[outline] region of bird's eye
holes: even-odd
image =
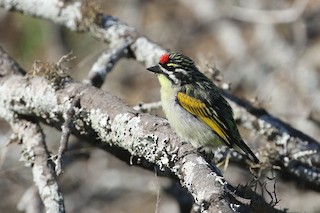
[[[169,63],[166,65],[168,70],[170,71],[174,71],[177,66],[178,68],[178,65],[173,63]]]

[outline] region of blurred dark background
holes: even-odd
[[[132,0],[110,0],[101,4],[105,13],[116,17],[132,26],[163,47],[185,54],[193,58],[204,72],[210,66],[214,66],[221,70],[224,81],[231,83],[231,91],[238,96],[251,100],[255,100],[272,114],[286,121],[296,128],[317,139],[320,135],[319,127],[320,121],[320,0],[265,0],[261,1],[249,0],[236,1],[232,0],[180,0],[176,1]],[[166,178],[156,177],[153,172],[130,166],[103,151],[85,144],[80,146],[76,138],[71,138],[70,149],[66,154],[67,165],[64,173],[60,178],[61,187],[65,197],[67,212],[79,212],[83,213],[108,212],[116,213],[129,212],[179,212],[179,207],[175,198],[167,192],[172,185],[172,181]],[[72,62],[69,73],[74,79],[81,81],[85,78],[92,65],[107,46],[94,39],[90,35],[71,32],[53,23],[0,9],[0,45],[26,70],[30,69],[35,60],[55,62],[63,55],[72,51],[77,58]],[[32,184],[31,168],[26,168],[19,160],[21,147],[15,144],[7,146],[11,132],[9,126],[4,122],[0,122],[0,212],[19,212],[16,207],[24,193]],[[103,88],[133,106],[140,102],[153,102],[160,100],[158,83],[155,76],[146,71],[145,67],[133,60],[121,60],[108,76]],[[284,177],[277,177],[277,195],[280,200],[279,207],[286,207],[295,212],[320,212],[320,194],[308,189],[296,182]],[[235,185],[244,184],[250,179],[249,171],[230,165],[225,173],[228,180]],[[52,153],[57,153],[61,133],[44,125],[49,148]],[[257,135],[241,131],[250,146],[263,148],[265,141]],[[163,116],[162,111],[151,112]]]

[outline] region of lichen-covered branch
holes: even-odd
[[[195,202],[203,211],[214,212],[232,212],[232,209],[245,208],[250,208],[233,198],[234,191],[229,190],[228,184],[220,174],[216,171],[201,157],[194,153],[190,144],[182,142],[170,128],[166,120],[147,114],[137,112],[117,98],[105,92],[90,86],[74,82],[69,79],[62,84],[56,85],[55,80],[50,77],[34,75],[23,76],[19,75],[9,75],[0,78],[0,93],[5,95],[0,97],[0,115],[6,119],[11,125],[16,123],[5,114],[18,115],[20,117],[37,119],[59,129],[64,122],[63,115],[67,113],[72,105],[72,98],[77,92],[81,92],[78,104],[74,109],[72,120],[69,126],[72,134],[85,139],[95,145],[109,144],[120,148],[139,158],[143,158],[163,169],[169,169],[180,181],[183,186],[193,195]],[[39,133],[38,129],[33,129],[37,126],[30,124],[32,133]],[[42,154],[42,163],[48,161],[48,156]],[[40,195],[44,191],[48,188],[39,187]],[[30,122],[18,119],[18,122],[28,122],[28,127]],[[19,129],[27,125],[18,125]],[[13,85],[16,89],[12,91]]]
[[[146,114],[138,113],[118,99],[107,93],[89,86],[73,82],[66,82],[59,90],[49,80],[39,76],[8,75],[0,78],[0,93],[5,95],[0,96],[0,116],[10,123],[17,134],[23,134],[21,138],[31,139],[23,143],[29,144],[27,154],[32,160],[35,181],[38,185],[40,194],[47,195],[42,198],[44,202],[51,197],[46,193],[55,193],[45,184],[47,179],[41,177],[43,169],[39,164],[47,164],[49,160],[45,147],[40,148],[40,144],[44,145],[43,136],[35,124],[28,121],[18,119],[16,123],[12,115],[18,115],[44,121],[48,124],[59,128],[63,123],[63,114],[66,114],[72,104],[71,97],[77,92],[81,91],[82,95],[79,99],[79,108],[74,108],[75,112],[70,127],[73,134],[84,138],[93,143],[108,143],[113,146],[120,147],[135,156],[144,158],[162,168],[167,167],[177,176],[181,179],[181,183],[193,194],[197,204],[201,207],[205,203],[211,203],[204,208],[217,205],[228,212],[231,211],[226,201],[216,198],[223,196],[223,186],[214,179],[218,176],[209,169],[204,173],[203,168],[208,167],[207,163],[200,157],[193,155],[187,160],[182,156],[184,152],[189,152],[193,149],[187,144],[185,149],[179,149],[181,142],[172,131],[165,120]],[[206,177],[205,181],[200,178],[201,171]],[[212,190],[205,190],[209,185]],[[12,87],[17,88],[12,91]],[[41,180],[45,182],[36,182]]]
[[[60,190],[56,179],[53,162],[49,159],[50,156],[45,144],[44,135],[39,124],[35,123],[35,122],[22,119],[15,119],[16,121],[11,125],[15,134],[16,134],[18,139],[22,141],[23,147],[22,155],[21,156],[26,165],[32,167],[33,180],[38,189],[40,197],[45,207],[47,213],[65,213],[64,201],[63,196]]]
[[[23,148],[21,158],[25,163],[28,166],[32,167],[33,179],[45,208],[47,213],[61,213],[65,212],[64,201],[63,196],[59,188],[56,177],[53,163],[50,158],[50,156],[45,143],[45,136],[39,124],[38,120],[23,113],[19,114],[11,110],[6,109],[3,104],[0,108],[0,117],[4,118],[11,126],[13,131],[14,136],[13,138],[22,143]],[[23,78],[24,72],[4,51],[0,46],[0,71],[1,73],[0,78],[2,82],[7,78],[15,76]],[[21,203],[21,208],[26,208],[26,211],[31,209],[35,210],[36,206],[24,204]],[[10,94],[6,93],[1,93],[2,101],[8,98]],[[23,100],[16,97],[20,104],[23,104]],[[5,104],[11,105],[15,103],[14,102]]]
[[[58,83],[46,78],[47,74],[43,77],[35,76],[26,76],[14,75],[5,68],[0,68],[0,115],[14,126],[14,116],[21,115],[38,119],[60,129],[64,121],[63,116],[72,107],[71,98],[73,93],[81,91],[85,94],[80,100],[80,105],[74,109],[75,115],[70,126],[71,133],[84,138],[88,141],[97,144],[107,144],[114,147],[118,147],[130,154],[145,159],[161,168],[169,168],[171,172],[180,178],[181,182],[193,195],[197,204],[204,209],[221,210],[214,207],[218,205],[224,210],[230,210],[229,206],[235,207],[230,199],[220,199],[226,192],[223,178],[211,171],[203,159],[195,155],[183,155],[191,149],[188,145],[183,145],[168,126],[165,120],[148,115],[136,112],[119,100],[109,94],[85,85],[73,82],[69,79],[61,85],[51,85]],[[122,57],[131,57],[147,66],[155,64],[159,56],[166,50],[140,34],[133,28],[125,24],[116,18],[102,13],[94,3],[89,3],[49,0],[42,2],[34,0],[24,0],[18,1],[0,0],[0,6],[11,11],[17,11],[29,15],[47,19],[67,27],[71,30],[81,32],[88,32],[108,44],[111,50],[124,44],[129,44],[120,50],[112,66]],[[241,104],[235,96],[228,94],[228,98],[235,103],[235,114],[242,125],[266,137],[275,148],[270,159],[274,165],[279,165],[296,178],[302,179],[314,188],[319,191],[319,144],[313,139],[297,132],[294,128],[288,128],[288,124],[276,119],[265,111],[254,107],[249,104]],[[23,73],[20,68],[16,66],[15,73]],[[107,63],[101,63],[102,67],[106,70]]]

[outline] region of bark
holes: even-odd
[[[193,195],[196,203],[204,209],[216,209],[216,205],[226,211],[230,211],[230,203],[234,202],[233,195],[227,189],[227,184],[220,175],[212,172],[212,168],[200,157],[194,154],[187,154],[193,147],[180,141],[170,128],[166,120],[136,111],[112,95],[90,86],[75,82],[66,76],[54,74],[57,70],[52,67],[44,65],[40,68],[35,67],[33,75],[22,76],[25,72],[1,50],[0,55],[0,94],[5,94],[0,96],[0,114],[18,133],[20,129],[14,125],[20,122],[32,122],[33,131],[41,135],[36,127],[40,121],[60,129],[65,121],[64,117],[72,106],[74,94],[82,93],[78,106],[74,107],[74,116],[70,124],[71,133],[99,146],[107,146],[112,153],[129,162],[130,154],[162,169],[168,168]],[[43,2],[35,0],[24,0],[18,1],[0,0],[0,6],[8,10],[50,20],[71,30],[81,32],[86,32],[108,44],[108,48],[118,53],[117,57],[112,57],[112,51],[107,53],[107,57],[101,56],[96,65],[110,72],[110,59],[112,67],[122,57],[130,57],[142,63],[147,67],[156,64],[159,57],[165,50],[129,26],[112,16],[101,13],[95,3],[69,2],[54,0],[48,0]],[[319,151],[320,147],[318,142],[295,129],[279,119],[274,117],[264,110],[257,107],[230,94],[225,93],[226,97],[233,102],[236,116],[242,125],[253,131],[266,137],[270,144],[274,144],[274,153],[270,154],[266,161],[284,169],[279,172],[287,172],[292,176],[307,183],[315,190],[320,190]],[[43,141],[39,135],[38,142]],[[101,81],[97,83],[92,85],[100,85]]]

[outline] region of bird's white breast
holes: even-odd
[[[158,75],[158,78],[161,85],[161,100],[163,109],[166,116],[171,126],[182,139],[187,141],[191,143],[195,148],[202,147],[206,147],[206,150],[210,149],[214,149],[221,145],[221,142],[219,137],[213,133],[209,126],[199,120],[191,114],[185,110],[176,102],[176,98],[179,88],[175,86],[163,75]]]

